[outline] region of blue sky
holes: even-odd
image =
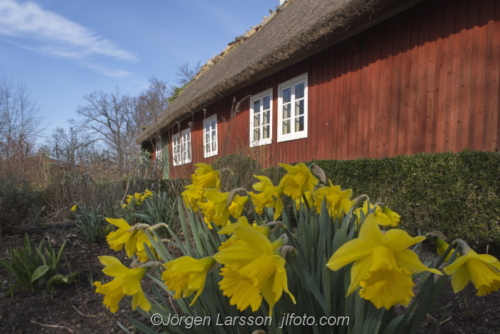
[[[148,0],[142,1],[120,0],[31,0],[0,0],[0,79],[5,78],[25,85],[37,101],[47,128],[44,133],[48,137],[56,127],[68,128],[67,119],[78,117],[75,112],[79,105],[86,104],[82,97],[98,90],[111,93],[118,86],[121,93],[136,96],[148,87],[148,77],[154,76],[170,84],[176,84],[177,67],[187,62],[191,65],[205,62],[222,51],[234,38],[243,34],[251,27],[256,25],[279,4],[279,0]]]

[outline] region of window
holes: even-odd
[[[272,143],[272,89],[269,89],[252,97],[250,103],[250,147],[253,147]]]
[[[191,161],[191,130],[192,129],[188,128],[181,132],[181,160],[183,164],[190,163]]]
[[[172,143],[173,161],[173,165],[176,166],[181,164],[181,150],[180,137],[180,133],[179,133],[172,135]]]
[[[175,166],[185,164],[191,162],[191,130],[192,129],[188,128],[172,136],[173,165]]]
[[[308,89],[307,82],[308,80],[307,73],[281,84],[278,87],[279,96],[278,101],[278,132],[277,141],[279,142],[303,138],[307,137],[308,120],[307,117],[308,114],[307,109],[307,93]]]
[[[204,120],[204,156],[205,158],[217,155],[218,151],[217,138],[217,117],[218,116],[214,115]]]
[[[155,147],[155,159],[157,160],[161,160],[162,158],[162,148],[163,150],[162,139],[160,138],[158,139],[157,139]]]

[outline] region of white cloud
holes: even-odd
[[[99,65],[88,65],[87,67],[94,71],[111,77],[120,78],[130,75],[131,73],[126,71],[120,70],[111,70],[103,66]]]
[[[30,47],[42,52],[61,57],[77,58],[92,55],[101,55],[128,60],[136,60],[136,56],[129,52],[118,47],[112,42],[97,35],[90,30],[55,13],[43,9],[38,5],[32,2],[28,2],[21,4],[13,0],[0,0],[0,34],[13,37],[35,39],[40,46]]]

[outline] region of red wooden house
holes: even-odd
[[[155,157],[162,153],[168,177],[188,176],[194,169],[192,164],[199,162],[211,163],[220,156],[240,152],[261,152],[259,162],[263,167],[316,159],[354,159],[362,157],[380,158],[422,152],[460,151],[465,148],[490,151],[500,149],[499,111],[500,79],[500,0],[288,0],[260,25],[236,41],[219,56],[209,62],[197,77],[164,112],[157,123],[147,128],[137,141],[150,149]]]

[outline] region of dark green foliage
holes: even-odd
[[[98,240],[103,240],[109,231],[109,224],[105,221],[105,217],[114,217],[114,211],[112,207],[103,207],[99,206],[95,207],[91,206],[87,208],[80,204],[75,212],[72,213],[76,219],[76,225],[78,230],[79,230],[90,245],[95,244]]]
[[[185,88],[190,82],[188,82],[180,87],[176,86],[173,87],[173,91],[170,97],[168,97],[168,102],[169,104],[173,102],[182,92]]]
[[[78,271],[69,275],[62,275],[57,273],[62,254],[65,248],[66,242],[64,242],[57,253],[49,242],[45,243],[45,239],[42,239],[39,245],[33,249],[28,235],[25,235],[23,246],[17,249],[9,248],[9,258],[4,259],[0,259],[0,266],[7,268],[10,284],[10,288],[6,294],[13,295],[14,291],[21,289],[32,292],[41,289],[53,289],[55,285],[62,283],[70,283],[79,275]]]
[[[380,201],[402,216],[401,226],[414,235],[419,230],[423,233],[439,230],[451,240],[458,238],[464,239],[480,252],[484,252],[487,244],[500,247],[500,154],[496,152],[465,151],[459,153],[421,154],[381,159],[362,159],[347,161],[327,160],[313,161],[323,168],[328,178],[345,189],[352,188],[355,196],[368,194],[372,203]]]
[[[10,230],[12,230],[30,224],[39,220],[44,207],[42,201],[39,191],[35,190],[27,182],[15,183],[7,179],[3,179],[0,183],[0,233],[5,234]]]

